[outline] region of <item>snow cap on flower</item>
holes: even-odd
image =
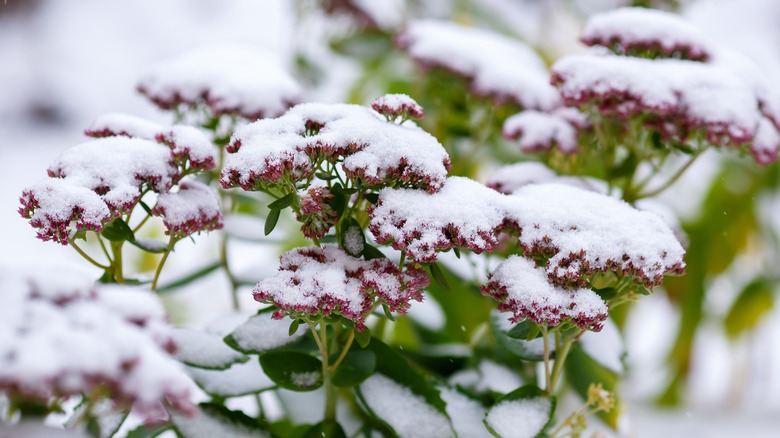
[[[156,205],[151,213],[163,217],[163,221],[167,229],[166,233],[181,238],[197,232],[214,230],[222,228],[223,222],[218,196],[214,189],[197,181],[189,180],[179,184],[178,191],[162,193],[158,196]]]
[[[326,235],[330,228],[338,222],[338,214],[334,208],[330,205],[334,197],[331,191],[327,187],[321,186],[309,188],[306,193],[299,197],[300,207],[300,211],[296,215],[296,219],[302,223],[301,230],[304,235],[308,238],[321,238]]]
[[[431,194],[419,190],[386,188],[380,191],[378,202],[370,210],[371,221],[369,228],[379,243],[392,245],[395,249],[405,251],[407,256],[421,262],[435,261],[437,251],[445,251],[453,247],[467,248],[478,253],[492,250],[498,243],[497,234],[503,225],[505,215],[500,206],[490,201],[501,195],[493,190],[475,181],[461,177],[450,177],[439,192]]]
[[[707,61],[711,56],[711,49],[702,32],[693,25],[678,15],[653,9],[627,7],[596,14],[589,18],[579,39],[588,46],[599,45],[615,51],[618,55],[640,56],[644,54],[654,57],[658,56],[699,61]]]
[[[104,224],[112,219],[112,213],[97,193],[87,188],[72,184],[68,180],[48,178],[24,189],[20,198],[21,206],[18,211],[22,217],[30,220],[31,226],[37,229],[37,237],[44,241],[53,240],[64,245],[68,243],[71,234],[79,230],[90,230],[97,231],[101,230]]]
[[[96,118],[84,132],[85,136],[96,138],[116,136],[136,137],[149,140],[153,140],[158,133],[163,130],[162,126],[158,124],[137,116],[120,113],[107,113]]]
[[[515,39],[486,30],[443,21],[431,20],[417,20],[412,22],[396,38],[397,44],[407,52],[420,66],[442,68],[468,79],[473,93],[478,95],[491,97],[501,103],[510,101],[526,109],[551,110],[559,105],[558,95],[549,83],[549,77],[543,60],[530,47]]]
[[[215,148],[202,132],[193,127],[184,125],[176,125],[169,129],[161,130],[153,137],[158,141],[170,147],[173,158],[181,167],[188,170],[207,171],[216,168],[216,159]]]
[[[489,275],[487,284],[482,287],[482,293],[491,297],[499,302],[498,310],[514,313],[511,319],[515,323],[527,318],[539,325],[556,326],[563,322],[569,321],[581,328],[599,331],[608,315],[607,305],[596,293],[588,289],[567,290],[550,284],[544,268],[538,266],[531,260],[517,256],[511,256],[499,265],[495,271]]]
[[[134,406],[142,413],[159,413],[161,402],[166,401],[178,409],[192,409],[190,397],[193,386],[180,364],[169,355],[171,336],[165,336],[169,328],[163,319],[165,313],[159,301],[146,290],[142,293],[149,299],[134,299],[124,303],[122,311],[109,304],[115,298],[122,299],[129,290],[97,290],[87,281],[81,281],[81,290],[57,290],[48,282],[5,269],[0,269],[0,391],[10,396],[47,402],[52,397],[78,396],[91,393],[96,386],[109,391],[112,400],[122,406]],[[77,285],[78,281],[69,278],[67,282],[71,287]],[[136,319],[125,317],[131,310]]]
[[[665,137],[672,137],[682,142],[698,133],[710,143],[719,146],[743,147],[751,143],[764,119],[771,120],[778,130],[780,121],[771,109],[777,107],[777,93],[767,93],[768,87],[745,77],[744,69],[727,62],[708,64],[683,60],[663,59],[652,60],[627,57],[609,56],[577,55],[565,57],[553,65],[552,81],[557,86],[566,105],[587,109],[593,108],[609,116],[627,120],[633,116],[641,116],[645,124],[661,133]],[[755,157],[758,162],[765,161],[766,154],[756,153]]]
[[[586,277],[595,272],[614,271],[622,275],[628,275],[649,287],[661,284],[664,274],[684,272],[684,250],[667,224],[655,213],[637,210],[623,201],[594,192],[563,184],[531,184],[523,187],[505,198],[508,221],[517,226],[520,231],[519,243],[527,256],[539,256],[548,258],[546,268],[548,276],[553,283],[564,286],[586,286]]]
[[[376,111],[392,120],[400,116],[402,118],[411,118],[422,119],[424,116],[424,110],[416,101],[406,94],[387,94],[377,98],[372,102],[371,107]]]
[[[530,153],[537,152],[548,152],[555,149],[567,154],[577,153],[578,147],[577,129],[565,119],[555,114],[531,110],[527,110],[509,117],[504,123],[503,136],[509,139],[519,140],[518,146],[522,152]]]
[[[368,185],[380,185],[392,180],[409,186],[435,191],[443,184],[449,165],[448,155],[439,142],[431,135],[409,122],[401,124],[391,123],[372,110],[358,105],[307,103],[295,106],[281,117],[256,121],[237,130],[227,148],[229,154],[220,178],[224,188],[240,186],[246,190],[253,190],[258,184],[279,182],[286,178],[295,181],[307,178],[314,172],[313,163],[323,158],[335,164],[341,162],[342,169],[348,178],[361,181]]]
[[[375,300],[387,304],[391,311],[405,313],[411,299],[422,301],[422,288],[428,285],[428,276],[420,269],[408,267],[402,272],[390,261],[384,258],[368,260],[354,258],[335,246],[297,248],[282,255],[278,273],[259,282],[252,292],[256,301],[271,303],[278,309],[274,316],[279,319],[288,314],[305,313],[313,315],[336,313],[354,321],[357,328],[361,331],[366,318],[373,308]]]
[[[301,87],[296,81],[282,66],[280,61],[272,54],[260,48],[237,45],[209,45],[163,61],[149,69],[138,82],[137,89],[159,107],[168,110],[183,106],[205,105],[215,117],[224,114],[239,116],[249,120],[280,115],[289,107],[301,100]]]

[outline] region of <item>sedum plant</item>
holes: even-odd
[[[9,314],[9,346],[0,375],[1,421],[16,424],[63,410],[71,417],[64,426],[96,436],[156,436],[171,432],[182,437],[235,436],[581,437],[594,413],[614,428],[621,413],[617,371],[590,347],[616,328],[610,318],[618,307],[647,295],[668,276],[685,273],[685,251],[672,229],[658,215],[636,208],[636,201],[668,189],[706,148],[727,146],[747,151],[761,164],[775,159],[779,142],[772,96],[763,92],[765,84],[744,64],[732,64],[677,18],[662,13],[625,9],[594,17],[585,27],[582,42],[602,48],[591,53],[563,58],[553,65],[551,86],[543,60],[527,46],[484,30],[431,20],[414,21],[396,35],[395,43],[432,77],[424,84],[436,93],[438,75],[455,77],[480,100],[470,111],[492,111],[484,123],[468,127],[474,150],[465,153],[446,129],[446,108],[424,108],[407,94],[385,94],[368,105],[303,102],[299,85],[276,63],[245,48],[209,47],[157,65],[139,82],[138,90],[160,108],[172,112],[176,125],[165,127],[133,116],[112,114],[98,118],[85,133],[93,139],[65,151],[47,170],[50,177],[22,191],[20,212],[41,238],[70,246],[104,273],[96,284],[49,290],[32,281],[0,282],[1,309],[22,309],[28,320]],[[155,296],[201,280],[218,268],[225,272],[235,313],[202,329],[169,326]],[[282,235],[276,272],[244,280],[229,262],[236,231],[222,225],[244,214],[265,221],[253,231],[260,243],[280,243],[266,235]],[[160,282],[163,267],[179,241],[206,231],[221,232],[218,262],[164,285]],[[500,133],[540,161],[509,164],[494,171],[484,184],[472,178],[485,143],[497,148]],[[152,278],[127,276],[124,253],[128,245],[159,256]],[[55,359],[49,369],[26,368],[24,357],[44,354]],[[169,237],[167,242],[138,238],[139,232],[157,227]],[[85,358],[50,348],[53,341],[84,349]],[[584,405],[573,408],[560,401],[567,392],[579,393]],[[315,400],[317,413],[301,421],[299,405]],[[257,305],[241,310],[237,294],[251,294]],[[687,156],[668,176],[667,161]],[[503,53],[502,70],[490,67]],[[439,311],[444,323],[431,322]]]

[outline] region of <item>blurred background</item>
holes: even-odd
[[[583,22],[591,14],[631,3],[679,12],[701,28],[713,41],[751,57],[772,80],[780,79],[780,2],[769,0],[624,1],[616,0],[293,0],[167,0],[105,1],[6,0],[0,6],[0,218],[2,245],[0,265],[34,266],[45,260],[85,270],[79,256],[66,248],[36,240],[34,231],[17,213],[19,195],[25,186],[44,177],[46,167],[59,153],[83,140],[82,131],[96,117],[107,112],[124,112],[167,123],[172,121],[135,91],[136,80],[154,62],[210,42],[238,42],[276,52],[307,88],[306,100],[365,103],[386,92],[407,92],[424,106],[429,118],[443,123],[425,127],[451,148],[465,148],[476,137],[489,146],[470,167],[457,172],[475,177],[489,173],[494,164],[526,159],[500,139],[500,119],[482,135],[485,122],[474,118],[488,103],[470,100],[465,84],[449,84],[443,92],[440,80],[419,69],[392,43],[394,34],[410,19],[433,17],[482,27],[531,44],[549,64],[563,55],[584,50],[577,40]],[[736,154],[706,154],[659,202],[677,218],[689,244],[687,276],[669,279],[664,286],[632,307],[621,323],[628,351],[622,394],[628,401],[629,435],[639,437],[700,435],[710,437],[777,436],[780,421],[780,309],[774,305],[778,297],[780,236],[780,178],[777,163],[763,168]],[[226,299],[201,291],[181,291],[169,299],[180,309],[174,317],[194,325],[228,308]],[[277,266],[274,253],[248,255],[245,268],[269,272]],[[171,277],[199,258],[199,252],[185,248],[172,256]],[[204,288],[218,288],[222,279],[216,278]],[[200,245],[210,245],[208,236],[200,236]]]

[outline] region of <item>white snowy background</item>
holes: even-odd
[[[89,269],[72,249],[37,240],[34,231],[16,212],[22,187],[45,177],[45,168],[61,151],[83,140],[82,131],[95,117],[107,112],[126,112],[166,123],[167,117],[133,90],[142,71],[153,62],[206,43],[239,42],[265,48],[290,61],[293,46],[307,30],[295,28],[295,2],[280,0],[168,0],[105,1],[5,0],[0,6],[0,200],[1,266],[42,268],[53,264]],[[689,403],[675,411],[657,411],[647,401],[665,381],[662,364],[675,332],[675,311],[660,293],[641,301],[627,330],[630,373],[623,391],[629,399],[630,428],[636,437],[731,437],[736,436],[775,437],[780,429],[780,308],[765,320],[748,342],[728,343],[718,325],[705,325],[696,342],[696,358],[688,391]],[[780,78],[780,2],[772,0],[701,0],[686,3],[685,14],[718,43],[740,50],[758,63],[771,78]],[[621,4],[617,1],[485,0],[485,6],[501,13],[505,26],[523,38],[557,55],[578,50],[576,39],[584,14]],[[167,304],[180,307],[173,318],[192,325],[201,324],[212,316],[229,310],[227,296],[207,295],[202,290],[182,293]],[[202,254],[191,245],[178,249],[165,273],[170,278],[193,264],[205,265]],[[318,96],[337,101],[344,81],[350,77],[350,66],[338,64],[331,73],[331,88],[318,91]],[[710,171],[705,159],[679,185],[692,193],[705,185]],[[714,287],[706,304],[708,311],[724,313],[734,297]],[[255,254],[243,263],[247,269],[275,271],[276,259],[267,254]],[[200,236],[202,247],[215,244]]]

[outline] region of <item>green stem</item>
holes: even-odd
[[[235,310],[239,310],[238,291],[239,283],[230,269],[227,250],[228,242],[228,235],[223,233],[220,244],[220,262],[231,286],[231,296],[233,308]]]
[[[85,252],[77,245],[76,244],[74,240],[70,240],[70,243],[73,248],[84,258],[89,262],[95,266],[102,269],[109,269],[109,266],[104,265],[98,262],[91,257]]]
[[[661,193],[667,189],[677,181],[688,169],[696,160],[701,154],[702,151],[697,151],[683,166],[678,169],[672,177],[663,184],[655,189],[647,192],[638,194],[635,199],[640,199],[655,196]]]
[[[99,244],[104,254],[109,262],[109,265],[113,263],[112,257],[111,257],[105,244],[99,233],[96,233]]]
[[[355,330],[351,330],[348,338],[339,356],[334,363],[330,366],[329,371],[331,373],[335,372],[335,371],[344,359],[350,348],[355,338]]]
[[[111,241],[110,244],[112,250],[114,262],[113,263],[114,272],[114,277],[117,283],[124,284],[123,270],[122,247],[124,242],[120,241]]]
[[[170,236],[168,244],[158,265],[152,282],[151,290],[156,293],[158,281],[163,267],[168,258],[169,254],[173,251],[174,246],[178,239],[173,236]]]
[[[554,393],[555,389],[559,382],[567,356],[573,344],[584,332],[584,330],[580,330],[574,337],[566,337],[562,344],[560,349],[556,353],[556,357],[552,372],[550,383],[550,394]]]
[[[320,343],[324,349],[321,350],[322,356],[322,368],[325,391],[325,408],[323,422],[336,422],[337,395],[336,388],[332,381],[329,364],[327,334],[327,325],[324,320],[320,322]]]
[[[551,382],[550,359],[550,351],[548,331],[548,326],[540,326],[542,334],[543,344],[544,369],[545,385],[545,390],[548,395],[552,395],[554,391]],[[557,359],[556,362],[557,365]]]

